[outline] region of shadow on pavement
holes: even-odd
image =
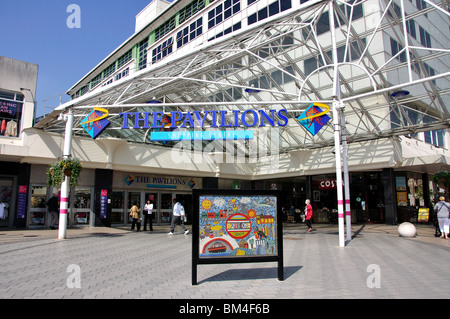
[[[218,274],[202,280],[198,282],[199,285],[206,282],[211,281],[227,281],[246,280],[269,279],[278,279],[278,267],[272,267],[270,268],[261,268],[239,269],[230,269]],[[288,279],[291,276],[302,268],[304,266],[288,266],[284,268],[284,280]]]

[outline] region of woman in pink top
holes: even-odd
[[[312,230],[311,219],[313,214],[312,205],[311,207],[310,201],[308,198],[305,202],[306,205],[305,210],[305,222],[308,228],[308,230],[306,231],[311,232]]]

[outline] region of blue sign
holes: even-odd
[[[111,124],[106,118],[110,113],[105,109],[98,108],[94,108],[92,112],[88,114],[81,124],[81,125],[90,136],[95,139]]]
[[[123,123],[121,129],[153,129],[151,136],[151,141],[161,141],[165,142],[170,141],[193,140],[232,140],[253,139],[253,131],[249,130],[232,130],[241,127],[249,128],[253,127],[278,126],[283,127],[288,124],[287,109],[275,110],[253,110],[251,109],[242,111],[241,110],[225,111],[212,110],[187,112],[174,111],[169,113],[159,112],[127,112],[119,113],[119,117],[123,118]],[[109,115],[108,110],[100,108],[95,108],[83,121],[81,125],[91,137],[95,139],[111,123],[105,118]],[[175,131],[179,128],[188,128],[226,128],[231,130],[188,132]]]
[[[195,140],[202,140],[206,141],[217,140],[244,140],[253,139],[253,131],[248,130],[244,130],[238,131],[233,130],[231,131],[184,131],[162,132],[151,132],[151,141],[172,141]]]
[[[297,121],[307,129],[313,136],[317,134],[331,119],[326,113],[329,111],[329,107],[325,104],[313,103],[297,118]],[[323,106],[328,110],[323,111],[318,105]]]

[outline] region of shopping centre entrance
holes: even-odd
[[[192,193],[185,193],[157,191],[134,191],[113,191],[112,196],[112,208],[111,221],[112,225],[121,225],[130,223],[128,217],[131,206],[136,202],[140,208],[142,214],[144,206],[149,199],[151,204],[153,204],[152,219],[153,224],[158,225],[169,224],[171,220],[171,215],[173,207],[172,198],[176,197],[179,202],[184,206],[188,220],[187,224],[192,221]]]

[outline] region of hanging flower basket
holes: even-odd
[[[51,186],[58,187],[64,182],[66,176],[70,177],[70,187],[74,187],[77,185],[80,172],[81,172],[82,166],[80,162],[76,159],[72,158],[67,158],[58,161],[52,164],[47,170],[47,186]]]
[[[442,171],[439,171],[433,175],[433,182],[438,185],[440,186],[438,187],[444,188],[446,193],[448,194],[449,193],[450,181],[450,173],[444,170],[440,170]]]
[[[433,175],[433,182],[438,183],[443,183],[444,185],[448,185],[450,182],[450,173],[446,171],[439,171]]]

